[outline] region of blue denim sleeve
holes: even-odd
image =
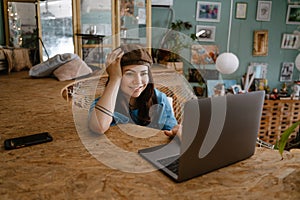
[[[163,93],[157,90],[156,89],[157,101],[158,99],[158,104],[160,104],[162,108],[161,113],[161,117],[160,115],[159,121],[158,123],[162,125],[162,130],[171,130],[174,126],[178,124],[174,114],[174,112],[171,105],[170,104],[167,98],[166,94]]]
[[[158,128],[164,130],[171,130],[174,126],[178,124],[173,111],[172,107],[169,102],[165,93],[160,92],[159,90],[155,89],[155,90],[157,97],[158,105],[156,108],[156,112],[159,116],[155,121],[151,122],[150,128],[151,127]],[[119,123],[124,124],[129,122],[129,118],[122,114],[114,111],[113,116],[113,120],[111,124],[111,126],[115,125]],[[100,98],[96,98],[91,105],[89,114],[90,113],[92,109],[93,109]],[[133,114],[137,115],[137,111]]]

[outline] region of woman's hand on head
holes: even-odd
[[[106,62],[106,70],[110,78],[110,79],[117,78],[121,78],[122,76],[122,71],[120,63],[122,57],[124,53],[121,48],[118,48],[114,50],[109,54],[107,55]]]
[[[170,130],[164,130],[164,134],[170,137],[173,137],[177,135],[181,141],[182,126],[183,125],[176,125]]]

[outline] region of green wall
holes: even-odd
[[[222,79],[235,79],[240,81],[241,76],[245,73],[250,62],[263,62],[268,63],[268,68],[267,77],[270,88],[281,88],[282,83],[279,80],[281,66],[283,62],[294,62],[299,50],[281,49],[281,41],[283,33],[293,33],[293,31],[297,29],[298,25],[287,25],[285,22],[286,18],[287,4],[287,0],[272,1],[271,21],[266,22],[256,21],[256,14],[257,0],[234,0],[233,7],[232,27],[230,45],[230,51],[238,56],[240,63],[238,70],[234,73],[230,75],[223,75]],[[221,18],[220,22],[200,22],[195,20],[197,0],[174,0],[173,7],[175,20],[179,19],[184,21],[188,21],[193,24],[193,28],[187,32],[187,34],[194,33],[197,25],[209,25],[216,26],[216,37],[214,43],[210,42],[206,43],[202,42],[201,44],[214,44],[218,45],[221,53],[226,52],[229,20],[230,14],[230,0],[223,1],[209,0],[209,2],[221,2]],[[268,30],[269,34],[268,49],[268,56],[252,56],[253,40],[253,34],[254,30]],[[236,2],[248,2],[248,8],[246,20],[236,19],[234,18]],[[163,12],[167,17],[167,8],[164,13],[161,8],[153,8],[152,23],[153,26],[160,26],[165,23],[167,18],[163,18]],[[293,80],[297,80],[299,77],[299,71],[294,67]]]

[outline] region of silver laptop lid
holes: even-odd
[[[184,109],[184,115],[181,148],[181,155],[180,159],[178,181],[191,178],[228,165],[250,157],[255,151],[256,140],[260,123],[264,99],[264,91],[256,91],[243,94],[231,95],[201,99],[191,100],[186,103]]]

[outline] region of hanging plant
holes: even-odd
[[[180,60],[179,55],[181,51],[185,48],[189,47],[189,44],[187,40],[188,39],[185,34],[181,33],[181,31],[188,30],[192,29],[192,24],[189,22],[185,22],[181,20],[175,20],[177,21],[171,23],[170,28],[166,33],[162,39],[161,41],[160,48],[157,53],[157,57],[159,61],[164,62],[176,62]],[[193,41],[194,40],[196,39],[196,35],[191,33],[190,37]]]

